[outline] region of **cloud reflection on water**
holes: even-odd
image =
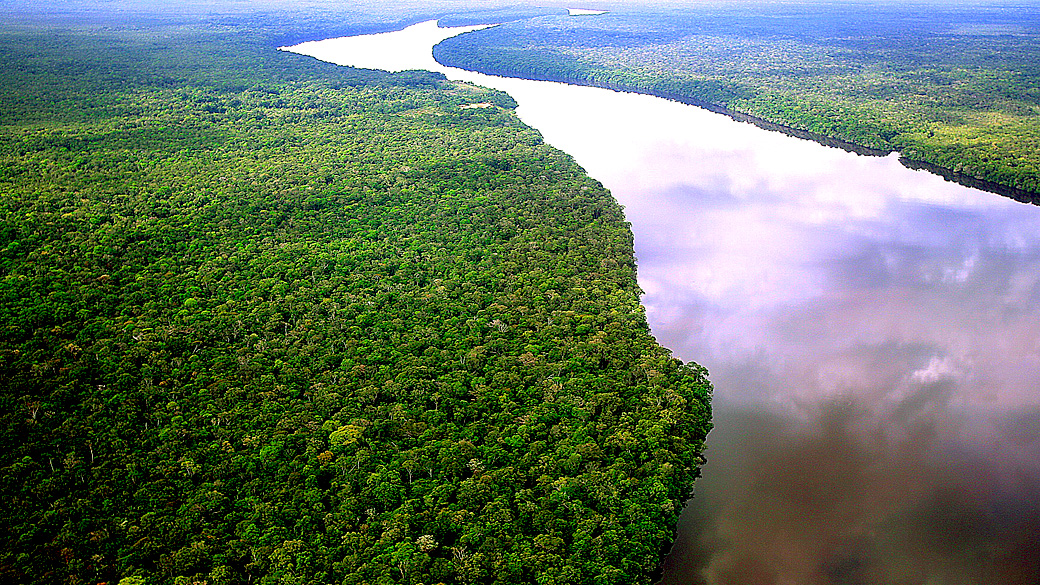
[[[682,520],[675,550],[666,561],[665,584],[966,583],[1040,583],[1040,294],[1040,208],[966,188],[900,165],[896,157],[863,157],[769,132],[705,111],[655,98],[551,83],[495,78],[430,64],[429,45],[451,34],[426,24],[378,40],[396,69],[427,67],[510,92],[520,105],[517,114],[614,192],[633,225],[643,298],[655,336],[680,357],[707,365],[715,387],[715,429],[709,437],[708,464]],[[344,65],[377,53],[351,41],[328,53],[319,42],[304,50]]]
[[[714,172],[738,174],[764,190],[757,194],[736,193],[721,180],[707,187],[687,184],[640,191],[640,202],[626,208],[636,233],[644,300],[657,338],[680,356],[707,364],[714,383],[716,429],[709,438],[708,461],[664,583],[688,583],[696,576],[709,583],[1034,583],[1040,580],[1036,541],[1040,534],[1040,408],[1035,384],[1040,378],[1040,222],[1037,208],[914,175],[902,168],[862,169],[889,161],[850,156],[850,169],[827,166],[816,184],[808,177],[772,179],[774,185],[794,185],[791,194],[771,190],[768,180],[747,178],[763,170],[747,164],[723,167],[714,159]],[[616,193],[639,187],[604,181]]]

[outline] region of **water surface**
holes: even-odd
[[[392,70],[426,69],[509,92],[519,103],[517,114],[609,188],[632,222],[644,304],[655,337],[679,357],[707,365],[716,389],[713,406],[716,428],[709,437],[708,464],[682,519],[675,549],[665,562],[664,583],[760,584],[863,583],[1040,583],[1040,235],[1040,208],[962,186],[901,166],[896,157],[863,157],[744,124],[703,110],[653,97],[547,82],[499,78],[441,66],[430,56],[433,43],[468,29],[440,29],[431,21],[394,33],[307,43],[288,49],[344,65]]]

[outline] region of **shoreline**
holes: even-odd
[[[748,123],[760,128],[847,151],[858,155],[883,157],[895,153],[899,153],[899,162],[906,168],[926,171],[963,186],[991,193],[1034,205],[1040,205],[1040,192],[1032,192],[963,173],[925,161],[911,159],[892,149],[878,149],[776,123],[715,104],[687,96],[665,92],[648,91],[621,84],[610,83],[580,78],[570,78],[547,75],[521,75],[511,71],[498,71],[487,68],[471,69],[454,64],[441,62],[434,53],[434,59],[440,64],[482,74],[536,81],[547,81],[581,86],[602,88],[620,92],[654,96],[697,107],[726,116],[736,121]]]

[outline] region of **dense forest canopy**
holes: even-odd
[[[655,94],[711,107],[807,133],[825,142],[832,139],[883,152],[898,150],[910,164],[923,164],[974,186],[987,185],[1006,194],[1032,198],[1040,189],[1040,8],[1036,4],[943,4],[827,2],[735,2],[611,7],[611,13],[593,17],[541,16],[446,40],[434,50],[440,62],[487,73],[584,83]]]
[[[639,301],[630,230],[615,199],[567,157],[517,120],[509,96],[420,71],[391,74],[337,67],[273,49],[292,34],[270,17],[237,15],[202,20],[122,16],[99,27],[10,18],[0,28],[0,525],[0,579],[9,583],[650,583],[694,481],[710,419],[710,386],[701,367],[675,360],[651,336]],[[330,28],[386,26],[376,23],[326,23]]]

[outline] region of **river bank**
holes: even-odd
[[[738,122],[748,123],[760,128],[864,156],[887,156],[899,151],[874,148],[797,128],[776,123],[710,102],[675,93],[649,90],[625,84],[603,82],[579,77],[531,74],[508,70],[479,67],[468,70],[494,76],[552,82],[581,86],[601,88],[621,92],[649,95],[697,107],[726,116]],[[1006,185],[923,161],[911,159],[900,155],[900,162],[910,169],[927,171],[942,177],[947,180],[964,186],[1008,197],[1021,202],[1040,205],[1040,194]],[[438,57],[435,45],[433,54],[438,63],[450,67],[461,66]]]
[[[703,474],[681,518],[675,546],[666,561],[662,583],[755,584],[765,582],[824,582],[840,568],[848,579],[864,583],[986,581],[986,575],[1032,575],[1013,561],[1027,557],[1040,482],[1040,442],[1024,431],[1039,420],[1040,404],[1033,390],[1040,368],[1034,349],[1040,347],[1039,208],[949,182],[936,175],[907,168],[894,156],[862,156],[737,122],[729,117],[655,96],[549,82],[495,77],[435,64],[447,77],[498,88],[516,98],[518,116],[602,183],[624,207],[634,235],[642,300],[653,335],[679,358],[705,364],[712,373],[714,424]],[[428,63],[431,47],[402,37],[397,48],[417,63]],[[335,56],[342,64],[367,63],[368,53]],[[949,537],[947,519],[973,538]]]

